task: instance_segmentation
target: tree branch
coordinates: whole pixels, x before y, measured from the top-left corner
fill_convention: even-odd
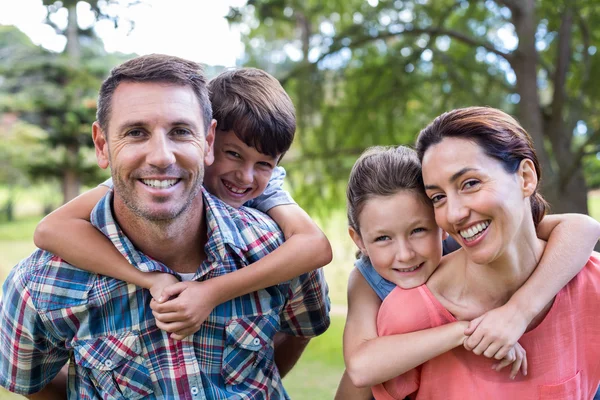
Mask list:
[[[584,156],[592,154],[596,154],[600,149],[600,144],[598,144],[596,150],[592,151],[586,150],[586,146],[587,147],[595,142],[600,139],[600,130],[596,130],[590,135],[588,137],[584,143],[579,147],[577,151],[574,155],[571,163],[568,169],[563,173],[561,173],[560,182],[560,187],[564,187],[571,178],[576,171],[581,165],[581,161]]]

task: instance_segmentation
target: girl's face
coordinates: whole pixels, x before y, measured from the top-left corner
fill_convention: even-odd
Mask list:
[[[524,223],[531,222],[530,207],[528,195],[532,186],[531,161],[527,160],[522,161],[517,172],[512,174],[507,173],[499,161],[486,155],[481,147],[472,141],[455,138],[445,138],[439,143],[430,147],[425,153],[422,164],[423,175],[427,196],[433,201],[436,223],[458,241],[465,250],[471,260],[478,264],[488,264],[498,258],[510,244],[518,243],[520,231],[526,232]]]
[[[376,196],[366,201],[359,218],[360,234],[350,228],[351,237],[365,255],[369,257],[376,271],[384,278],[405,289],[413,288],[425,283],[438,266],[442,256],[442,230],[436,225],[432,206],[427,204],[424,197],[412,190],[401,190],[392,196]]]

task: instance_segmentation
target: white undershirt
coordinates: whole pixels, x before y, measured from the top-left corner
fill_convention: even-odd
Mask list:
[[[195,275],[197,273],[179,273],[182,279],[182,281],[191,281]]]

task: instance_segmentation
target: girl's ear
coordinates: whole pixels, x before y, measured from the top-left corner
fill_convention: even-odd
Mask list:
[[[538,178],[533,161],[529,159],[523,159],[520,163],[517,173],[521,181],[521,188],[525,197],[530,197],[535,191],[537,187],[538,183]]]
[[[368,254],[363,242],[362,238],[358,232],[356,231],[351,227],[349,227],[348,230],[349,234],[351,238],[360,250],[362,254],[368,257]]]

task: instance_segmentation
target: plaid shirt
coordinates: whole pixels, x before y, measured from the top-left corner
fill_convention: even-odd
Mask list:
[[[26,394],[38,391],[51,381],[65,363],[70,360],[68,394],[70,399],[241,399],[288,398],[274,362],[273,335],[279,331],[292,335],[310,337],[324,332],[329,325],[327,287],[321,270],[306,274],[287,282],[228,301],[215,308],[198,332],[181,341],[170,340],[167,333],[157,328],[149,305],[151,298],[149,291],[118,280],[77,269],[51,253],[38,250],[14,268],[5,283],[0,315],[0,384],[11,391]],[[233,209],[203,191],[208,238],[205,248],[207,259],[196,272],[194,280],[205,280],[237,270],[268,254],[282,243],[282,234],[275,223],[256,210],[245,208]],[[174,272],[136,250],[114,221],[111,211],[112,192],[108,192],[92,212],[92,223],[105,234],[128,260],[140,270]]]

